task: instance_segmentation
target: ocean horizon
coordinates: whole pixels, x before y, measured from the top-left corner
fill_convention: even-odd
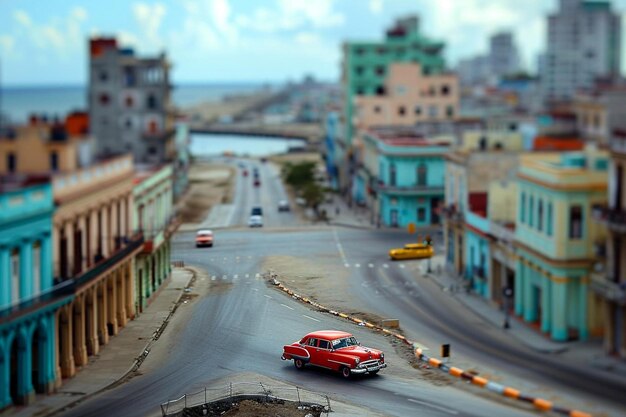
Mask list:
[[[46,115],[50,117],[61,117],[73,111],[82,110],[87,111],[87,85],[76,84],[58,85],[52,84],[48,85],[18,85],[2,86],[0,93],[0,113],[12,123],[25,123],[31,114]],[[175,106],[183,108],[204,102],[216,102],[229,95],[250,93],[267,87],[274,88],[281,84],[257,82],[241,83],[231,82],[233,83],[183,83],[173,84],[172,91],[172,100]]]

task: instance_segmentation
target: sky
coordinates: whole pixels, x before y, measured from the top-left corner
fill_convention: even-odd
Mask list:
[[[279,82],[301,79],[304,74],[312,74],[321,80],[336,81],[340,77],[341,43],[347,40],[378,40],[397,17],[409,14],[419,14],[423,33],[431,38],[446,41],[445,56],[450,67],[460,59],[487,52],[488,36],[502,30],[514,32],[523,62],[532,72],[536,67],[536,55],[545,48],[546,15],[556,9],[557,0],[219,0],[171,0],[149,1],[108,0],[103,1],[53,0],[0,0],[0,81],[6,86],[24,85],[85,84],[87,72],[87,39],[91,36],[116,36],[123,44],[134,48],[139,55],[151,55],[165,50],[173,64],[173,79],[175,83]],[[614,10],[626,11],[626,0],[613,0]]]

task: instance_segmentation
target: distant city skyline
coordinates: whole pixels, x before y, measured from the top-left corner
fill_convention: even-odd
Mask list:
[[[0,80],[4,86],[27,85],[86,84],[87,68],[87,43],[90,35],[116,36],[121,43],[134,48],[142,55],[166,52],[173,65],[173,83],[238,82],[278,82],[301,79],[303,75],[309,73],[322,80],[337,81],[340,75],[341,44],[345,40],[380,39],[396,17],[411,14],[419,14],[424,34],[446,42],[445,57],[450,68],[460,59],[487,52],[489,35],[508,29],[514,34],[520,51],[523,67],[535,72],[537,54],[545,49],[546,16],[557,9],[557,1],[530,0],[512,5],[508,0],[442,0],[435,2],[423,0],[266,0],[239,2],[231,0],[183,0],[126,2],[122,0],[112,0],[108,2],[79,2],[67,0],[52,0],[48,2],[0,0],[0,15],[5,16],[5,23],[0,30]],[[626,0],[613,0],[613,8],[620,13],[626,9]]]

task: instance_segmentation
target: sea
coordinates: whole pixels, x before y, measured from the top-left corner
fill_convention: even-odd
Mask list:
[[[31,114],[44,114],[51,118],[56,116],[60,118],[74,110],[87,110],[87,87],[83,85],[66,85],[62,86],[5,86],[0,89],[0,114],[10,122],[18,124],[26,122]],[[172,92],[172,101],[178,108],[186,108],[204,102],[217,102],[226,96],[250,93],[272,86],[267,84],[257,83],[234,83],[230,84],[182,84],[174,86]]]

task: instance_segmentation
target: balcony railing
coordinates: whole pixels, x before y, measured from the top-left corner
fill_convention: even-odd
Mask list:
[[[489,233],[497,239],[501,241],[508,242],[513,242],[515,237],[515,232],[510,228],[496,222],[490,220],[489,225]]]
[[[626,233],[626,212],[621,210],[617,210],[603,205],[595,205],[592,210],[592,215],[594,219],[598,221],[606,224],[611,229],[620,233]]]
[[[590,286],[592,290],[606,299],[613,301],[622,305],[626,305],[626,283],[618,283],[610,281],[607,277],[606,272],[593,272],[591,275],[591,279]]]
[[[69,296],[73,293],[73,287],[71,281],[66,281],[56,285],[50,289],[34,297],[22,301],[16,304],[0,310],[0,324],[12,320],[17,315],[35,310],[45,305]]]
[[[403,195],[411,195],[434,194],[439,194],[443,195],[444,191],[444,186],[427,186],[429,185],[421,186],[416,185],[412,186],[407,186],[389,185],[379,181],[380,182],[374,182],[374,191],[381,193],[385,193]]]

